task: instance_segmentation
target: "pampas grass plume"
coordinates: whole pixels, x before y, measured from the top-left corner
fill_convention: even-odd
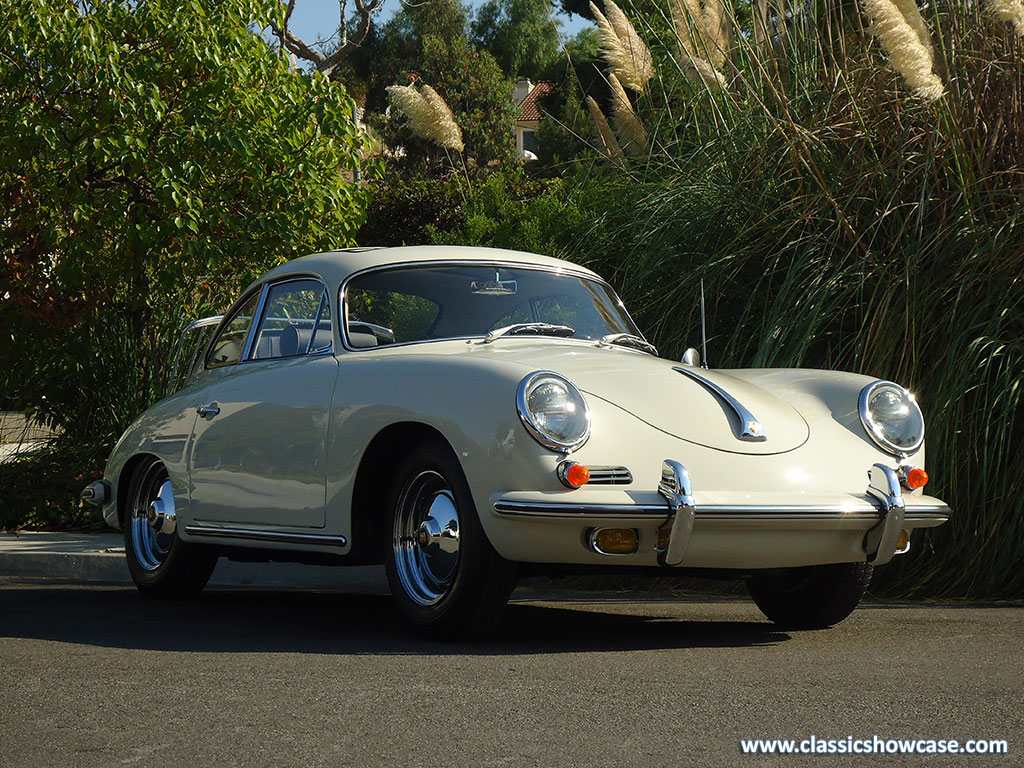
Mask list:
[[[611,0],[605,0],[606,16],[591,1],[590,8],[597,24],[602,38],[602,53],[612,71],[624,85],[639,93],[643,92],[647,83],[654,75],[653,61],[649,50],[619,7]]]
[[[917,95],[928,100],[936,100],[944,94],[943,81],[933,72],[933,63],[929,36],[927,48],[921,39],[921,30],[927,35],[922,19],[920,28],[914,27],[894,0],[863,0],[864,8],[871,21],[872,30],[888,53],[891,63]]]
[[[999,20],[1010,23],[1014,26],[1016,34],[1024,37],[1024,2],[1021,0],[987,0],[986,6],[988,11]]]
[[[632,154],[638,154],[642,152],[648,140],[648,133],[640,122],[624,89],[613,72],[609,76],[609,81],[611,88],[613,109],[612,114],[614,126],[622,142],[623,150]]]
[[[427,85],[423,85],[422,93],[412,86],[390,86],[386,88],[390,101],[407,117],[410,129],[419,137],[432,141],[445,148],[461,152],[464,148],[461,132],[449,107],[435,90]]]
[[[724,13],[720,0],[710,0],[702,11],[699,0],[670,0],[670,9],[674,28],[679,40],[680,57],[684,72],[691,80],[701,80],[714,89],[725,88],[725,78],[717,68],[725,63],[727,42],[723,23]]]
[[[596,101],[590,96],[586,96],[586,103],[596,127],[598,135],[607,155],[613,159],[623,159],[623,153],[608,122]]]

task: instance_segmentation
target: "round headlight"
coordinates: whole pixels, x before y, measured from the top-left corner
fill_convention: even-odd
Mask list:
[[[924,439],[924,421],[922,413],[912,394],[897,384],[886,381],[877,381],[864,388],[860,393],[859,404],[860,417],[869,436],[884,450],[899,455],[911,455],[920,448]]]
[[[520,418],[531,434],[541,445],[567,454],[583,445],[590,436],[591,414],[582,394],[566,379],[558,374],[547,371],[538,371],[528,375],[520,382],[517,392],[517,407]]]

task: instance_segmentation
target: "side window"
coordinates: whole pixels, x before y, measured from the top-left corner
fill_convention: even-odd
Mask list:
[[[309,351],[326,352],[332,349],[331,317],[326,290],[320,281],[311,279],[289,281],[272,286],[269,291],[266,305],[257,334],[252,357],[256,359],[272,359],[305,355]]]
[[[223,328],[211,345],[211,351],[207,359],[207,368],[213,368],[236,364],[240,359],[261,291],[255,291],[243,304],[231,319]]]

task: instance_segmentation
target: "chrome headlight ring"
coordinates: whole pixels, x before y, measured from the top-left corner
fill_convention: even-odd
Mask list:
[[[899,457],[910,456],[919,450],[924,441],[925,426],[922,412],[913,395],[903,387],[890,381],[879,380],[869,384],[861,390],[859,398],[859,415],[867,434],[882,449]]]
[[[591,412],[581,392],[566,377],[551,371],[535,371],[522,379],[517,388],[516,403],[518,414],[531,436],[544,447],[567,455],[582,446],[589,438],[591,431]]]

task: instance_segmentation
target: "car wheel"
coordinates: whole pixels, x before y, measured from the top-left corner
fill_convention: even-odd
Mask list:
[[[217,556],[204,547],[181,541],[176,530],[175,501],[167,470],[159,460],[150,460],[138,467],[129,483],[124,525],[125,548],[129,571],[140,592],[159,597],[176,598],[192,596],[200,592],[208,581],[216,564]]]
[[[515,565],[496,553],[482,529],[467,482],[456,458],[445,444],[431,442],[417,447],[404,461],[389,495],[388,506],[391,516],[390,541],[385,556],[386,570],[393,598],[406,618],[419,628],[436,637],[465,638],[483,635],[497,622],[515,585]]]
[[[821,629],[839,623],[852,613],[862,598],[871,580],[873,567],[865,563],[843,563],[790,569],[778,574],[756,576],[747,580],[748,590],[756,605],[769,619],[785,628],[800,629]]]

